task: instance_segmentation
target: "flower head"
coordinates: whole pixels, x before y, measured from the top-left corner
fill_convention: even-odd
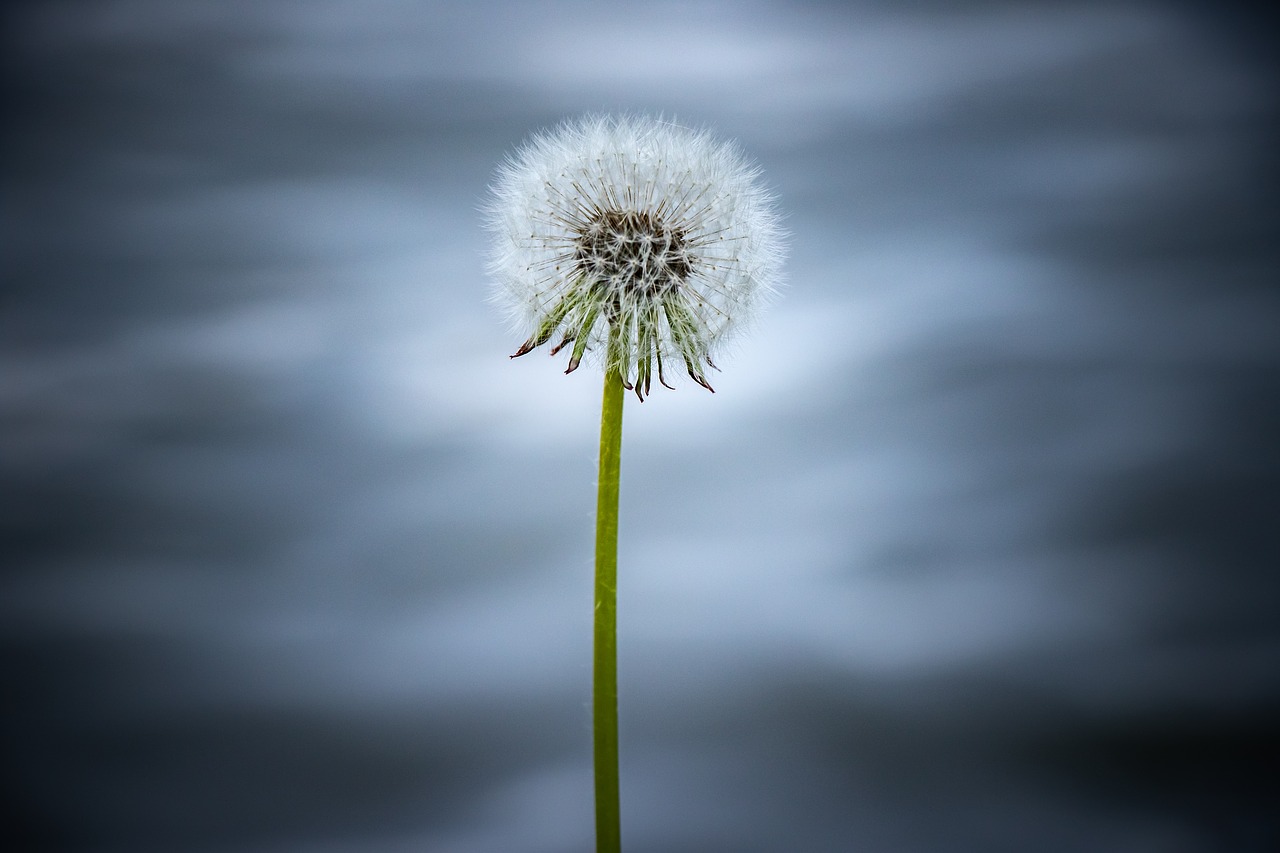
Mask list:
[[[757,182],[758,173],[733,144],[718,142],[710,134],[645,117],[588,117],[536,136],[499,169],[487,213],[494,241],[489,267],[499,297],[530,336],[512,357],[523,355],[559,335],[553,355],[572,345],[566,373],[574,371],[586,356],[617,372],[642,400],[649,392],[654,374],[667,386],[664,364],[680,363],[694,381],[712,391],[704,370],[729,334],[748,323],[761,303],[776,287],[784,254],[778,220],[770,197]]]

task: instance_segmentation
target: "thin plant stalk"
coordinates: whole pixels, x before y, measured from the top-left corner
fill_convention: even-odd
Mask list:
[[[596,532],[593,664],[593,715],[597,853],[618,853],[620,849],[620,814],[618,744],[617,653],[616,631],[617,601],[617,551],[620,461],[624,390],[623,379],[617,366],[605,371],[602,407]]]

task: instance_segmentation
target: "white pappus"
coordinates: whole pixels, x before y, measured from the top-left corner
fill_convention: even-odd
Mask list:
[[[678,364],[697,382],[711,391],[705,371],[728,336],[749,324],[760,306],[778,287],[785,252],[779,218],[770,195],[758,184],[759,172],[732,143],[720,142],[710,134],[649,117],[588,116],[536,135],[498,169],[485,213],[493,241],[488,267],[495,284],[494,296],[529,337],[512,357],[522,355],[558,336],[552,354],[571,346],[567,374],[587,358],[618,371],[625,386],[644,400],[655,376],[668,387],[665,365]]]

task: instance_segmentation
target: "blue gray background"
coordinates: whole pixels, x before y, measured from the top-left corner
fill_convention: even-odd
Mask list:
[[[1245,851],[1275,849],[1280,757],[1280,553],[1276,536],[1280,417],[1275,31],[1247,6],[1166,2],[784,3],[187,2],[9,3],[4,14],[4,288],[0,310],[0,644],[5,685],[5,801],[29,851],[583,851],[592,845],[589,646],[598,377],[538,354],[507,360],[522,339],[486,301],[480,207],[495,166],[532,131],[591,110],[654,112],[740,140],[779,197],[792,237],[787,292],[716,374],[714,397],[687,381],[626,410],[622,505],[620,613],[623,834],[629,851]]]

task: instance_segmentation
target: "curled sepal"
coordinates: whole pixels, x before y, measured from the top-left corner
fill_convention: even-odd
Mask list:
[[[710,362],[706,355],[706,345],[699,334],[700,325],[693,313],[678,292],[672,292],[662,303],[671,337],[683,359],[689,376],[701,386],[714,393],[700,366],[702,361]]]
[[[599,301],[588,302],[587,307],[576,324],[576,330],[571,333],[576,342],[572,351],[569,364],[565,372],[566,374],[571,373],[578,367],[587,348],[591,330],[595,323],[599,314]]]
[[[572,306],[570,299],[566,297],[556,302],[540,321],[535,331],[510,358],[515,358],[521,356],[546,343],[553,335],[562,322]],[[562,343],[552,350],[553,355],[564,344]]]

